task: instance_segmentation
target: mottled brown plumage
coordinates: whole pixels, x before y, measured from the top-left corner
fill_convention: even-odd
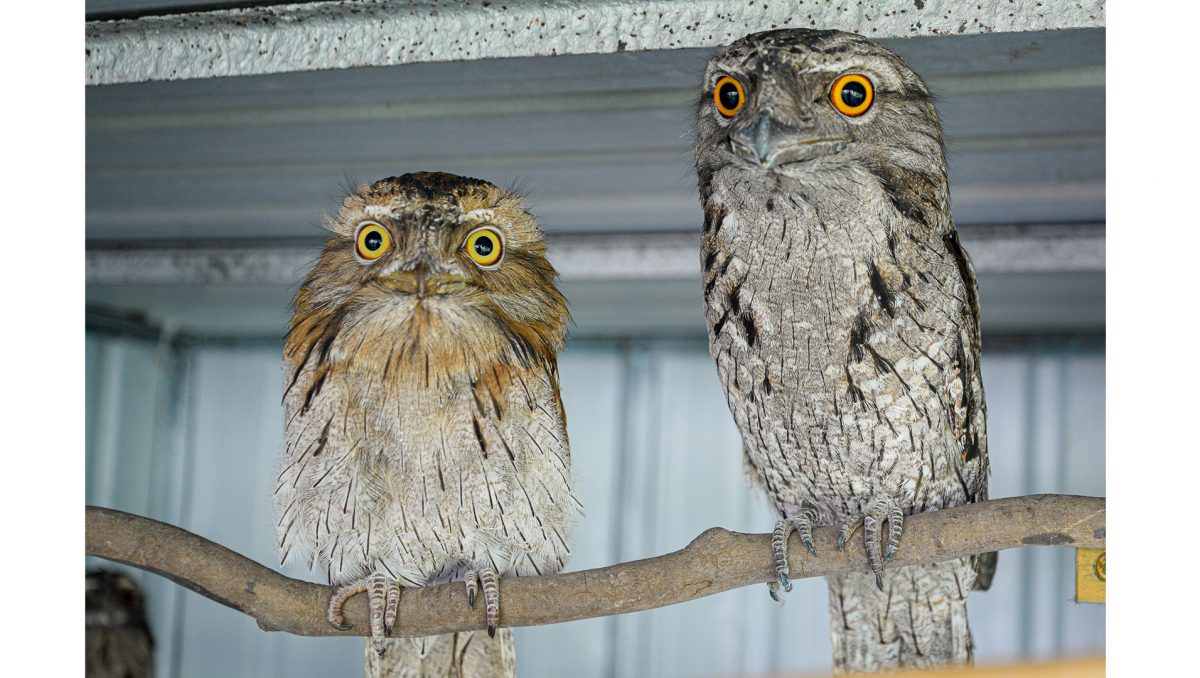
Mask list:
[[[132,579],[116,571],[99,569],[87,573],[85,595],[85,675],[89,678],[151,678],[155,675],[154,654],[154,643],[146,615],[144,598],[140,589]]]
[[[341,589],[329,605],[330,623],[341,624],[340,605],[355,592],[368,592],[373,637],[368,645],[367,676],[511,675],[514,665],[511,631],[503,628],[495,639],[476,633],[387,641],[402,588],[463,580],[472,605],[481,591],[492,633],[499,618],[498,576],[546,574],[562,569],[570,553],[569,532],[580,508],[572,490],[569,449],[558,386],[557,355],[563,346],[568,314],[539,229],[516,195],[483,181],[437,173],[419,173],[381,180],[352,192],[328,226],[333,235],[295,297],[293,320],[284,351],[285,448],[276,490],[279,548],[284,560],[303,554]]]
[[[977,577],[973,558],[917,567],[883,569],[900,543],[904,515],[986,499],[988,467],[976,281],[952,221],[940,125],[927,86],[895,54],[860,36],[832,31],[786,30],[750,35],[719,51],[709,63],[699,113],[696,164],[705,216],[701,256],[711,351],[742,439],[748,471],[781,515],[775,538],[778,586],[788,590],[785,549],[792,530],[815,554],[810,535],[813,524],[841,524],[843,542],[860,529],[875,572],[832,577],[829,582],[834,667],[840,672],[970,662],[972,643],[966,617],[966,593],[990,576]]]

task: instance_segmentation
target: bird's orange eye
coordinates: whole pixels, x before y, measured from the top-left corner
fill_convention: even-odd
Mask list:
[[[481,227],[469,233],[465,240],[464,247],[469,257],[478,265],[483,268],[491,268],[498,265],[503,256],[504,242],[501,234],[495,229],[488,227]]]
[[[830,92],[830,97],[833,104],[840,113],[849,117],[856,117],[862,115],[871,107],[874,97],[874,90],[872,82],[866,77],[860,74],[852,73],[839,77],[834,83]]]
[[[371,260],[379,259],[391,246],[391,239],[387,230],[381,225],[375,222],[366,221],[359,225],[356,237],[356,250],[358,255],[364,259]]]
[[[743,85],[736,79],[730,76],[722,76],[717,82],[714,90],[713,97],[719,113],[724,117],[731,118],[744,107],[746,98]]]

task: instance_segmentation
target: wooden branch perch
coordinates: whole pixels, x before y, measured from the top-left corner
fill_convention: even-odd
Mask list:
[[[366,635],[368,627],[365,595],[356,595],[345,607],[346,619],[354,628],[342,632],[325,622],[324,610],[332,588],[284,576],[200,536],[154,520],[106,508],[86,508],[86,553],[155,572],[207,597],[255,618],[261,628],[311,636]],[[768,534],[743,534],[712,527],[681,550],[661,556],[591,570],[539,577],[506,578],[502,584],[501,623],[506,626],[542,625],[632,612],[667,606],[753,584],[762,584],[774,578]],[[907,517],[902,543],[890,567],[930,563],[967,555],[1024,546],[1105,547],[1105,498],[1058,495],[1035,495],[996,500]],[[486,628],[483,608],[469,609],[461,582],[402,591],[396,635],[416,636]],[[869,570],[862,545],[838,551],[835,528],[818,528],[813,533],[820,558],[813,558],[793,535],[789,550],[792,579]]]

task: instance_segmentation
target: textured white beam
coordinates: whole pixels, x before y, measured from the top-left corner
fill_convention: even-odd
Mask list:
[[[182,246],[151,248],[93,248],[86,253],[86,277],[88,285],[296,285],[318,255],[320,247],[309,244],[282,245],[275,242],[252,245]],[[566,281],[641,280],[685,280],[700,277],[697,233],[672,233],[668,234],[570,235],[551,236],[549,258]],[[1030,273],[1103,271],[1105,266],[1104,225],[1073,225],[974,227],[962,230],[962,239],[979,273]]]
[[[706,47],[724,44],[751,32],[790,27],[836,28],[878,38],[1104,27],[1104,0],[979,0],[967,3],[950,0],[865,0],[853,3],[824,0],[764,0],[731,2],[721,0],[477,0],[469,2],[446,0],[417,1],[380,0],[369,2],[318,2],[88,23],[86,33],[86,83],[107,84],[478,59]]]

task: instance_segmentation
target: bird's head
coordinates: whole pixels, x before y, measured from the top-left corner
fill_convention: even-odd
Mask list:
[[[929,91],[919,77],[889,50],[866,38],[845,32],[794,29],[752,34],[720,50],[708,63],[698,114],[697,165],[701,172],[714,172],[729,165],[748,172],[796,176],[854,168],[871,169],[882,164],[914,164],[924,168],[932,158],[942,163],[941,132]]]
[[[562,347],[569,318],[565,300],[555,285],[557,274],[545,256],[544,236],[518,196],[485,181],[441,173],[417,173],[384,179],[356,189],[345,200],[338,214],[326,221],[331,238],[297,294],[290,343],[303,348],[322,326],[337,325],[339,334],[352,331],[377,348],[388,343],[420,348],[443,347],[440,354],[466,356],[468,362],[486,362],[507,351],[524,358],[553,358]]]

